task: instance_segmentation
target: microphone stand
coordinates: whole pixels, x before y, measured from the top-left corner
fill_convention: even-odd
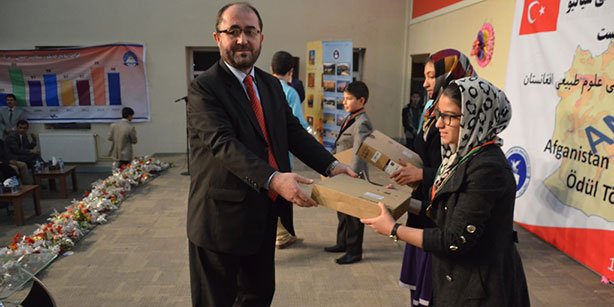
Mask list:
[[[189,139],[188,120],[187,105],[188,99],[187,101],[187,96],[185,96],[174,100],[174,103],[181,102],[179,101],[184,101],[186,105],[185,111],[186,125],[186,153],[187,169],[188,170],[181,173],[180,174],[184,176],[189,176],[190,174],[190,161],[189,148],[190,150],[189,143]]]

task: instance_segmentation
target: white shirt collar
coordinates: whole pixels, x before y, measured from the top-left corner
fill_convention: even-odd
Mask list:
[[[225,61],[224,62],[224,63],[230,70],[237,79],[243,84],[243,81],[247,75],[242,71],[237,69],[229,64]],[[250,75],[251,75],[255,83],[255,75],[253,67],[252,68],[249,74]]]

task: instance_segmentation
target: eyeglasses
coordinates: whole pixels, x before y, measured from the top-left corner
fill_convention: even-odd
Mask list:
[[[437,121],[441,118],[444,124],[448,126],[450,126],[453,118],[459,118],[463,115],[461,114],[450,114],[442,113],[438,110],[435,110],[434,113],[435,120]]]
[[[223,30],[216,30],[217,33],[224,33],[229,36],[233,38],[239,38],[242,33],[246,35],[246,36],[250,38],[254,38],[258,36],[261,32],[261,31],[254,27],[248,27],[244,29],[237,27],[233,27]]]

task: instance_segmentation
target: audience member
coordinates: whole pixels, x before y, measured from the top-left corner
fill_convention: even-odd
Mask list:
[[[32,132],[31,136],[31,140],[28,136],[29,123],[25,120],[19,120],[17,123],[17,130],[9,134],[6,139],[6,145],[8,149],[9,156],[16,160],[21,161],[26,163],[30,169],[33,169],[36,162],[43,162],[40,153],[39,149],[36,148],[37,144],[36,137]]]
[[[11,167],[16,173],[21,183],[29,185],[34,184],[34,179],[33,181],[32,175],[29,169],[27,163],[13,159],[9,153],[5,141],[0,139],[0,162]],[[5,171],[4,174],[9,173]]]
[[[17,175],[17,170],[12,164],[11,166],[11,161],[5,147],[5,142],[0,139],[0,185],[6,179]],[[20,162],[24,165],[26,163]],[[26,167],[26,173],[27,171],[27,165]],[[22,182],[23,184],[23,179]]]
[[[26,119],[24,112],[21,108],[16,108],[17,100],[15,94],[6,94],[6,102],[7,108],[0,109],[0,128],[3,134],[3,138],[5,138],[12,132],[16,131],[18,121]]]
[[[297,92],[299,96],[300,101],[301,105],[302,103],[305,99],[305,91],[303,83],[297,76],[296,77],[293,71],[293,76],[290,82],[290,84]]]
[[[130,164],[133,158],[133,149],[132,145],[137,143],[136,128],[130,124],[134,115],[134,110],[129,107],[124,107],[122,110],[122,119],[118,122],[111,124],[108,139],[112,143],[109,155],[113,158],[117,165],[115,166],[120,167],[126,164]]]
[[[413,92],[410,98],[410,102],[403,108],[402,113],[402,123],[404,128],[406,139],[405,146],[413,150],[414,150],[414,145],[413,143],[419,129],[418,123],[422,112],[422,97],[418,92]]]
[[[273,56],[271,66],[273,76],[279,79],[287,101],[291,109],[293,114],[299,121],[302,127],[307,129],[308,125],[303,114],[301,102],[298,94],[295,89],[289,85],[294,71],[292,66],[293,62],[293,58],[291,54],[285,51],[278,51]],[[279,219],[277,229],[276,246],[281,249],[288,247],[297,241],[293,223],[293,210],[291,204],[284,204],[279,207]],[[291,153],[289,159],[291,170],[293,167]]]

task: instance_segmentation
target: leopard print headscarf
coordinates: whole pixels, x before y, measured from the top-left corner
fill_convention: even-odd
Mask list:
[[[442,163],[434,183],[433,190],[437,191],[454,172],[457,166],[469,157],[478,152],[481,146],[492,143],[502,146],[504,141],[497,136],[508,126],[511,119],[511,105],[504,92],[485,79],[477,77],[469,77],[451,81],[458,85],[461,93],[461,108],[462,116],[460,122],[459,140],[458,144],[442,145]]]

